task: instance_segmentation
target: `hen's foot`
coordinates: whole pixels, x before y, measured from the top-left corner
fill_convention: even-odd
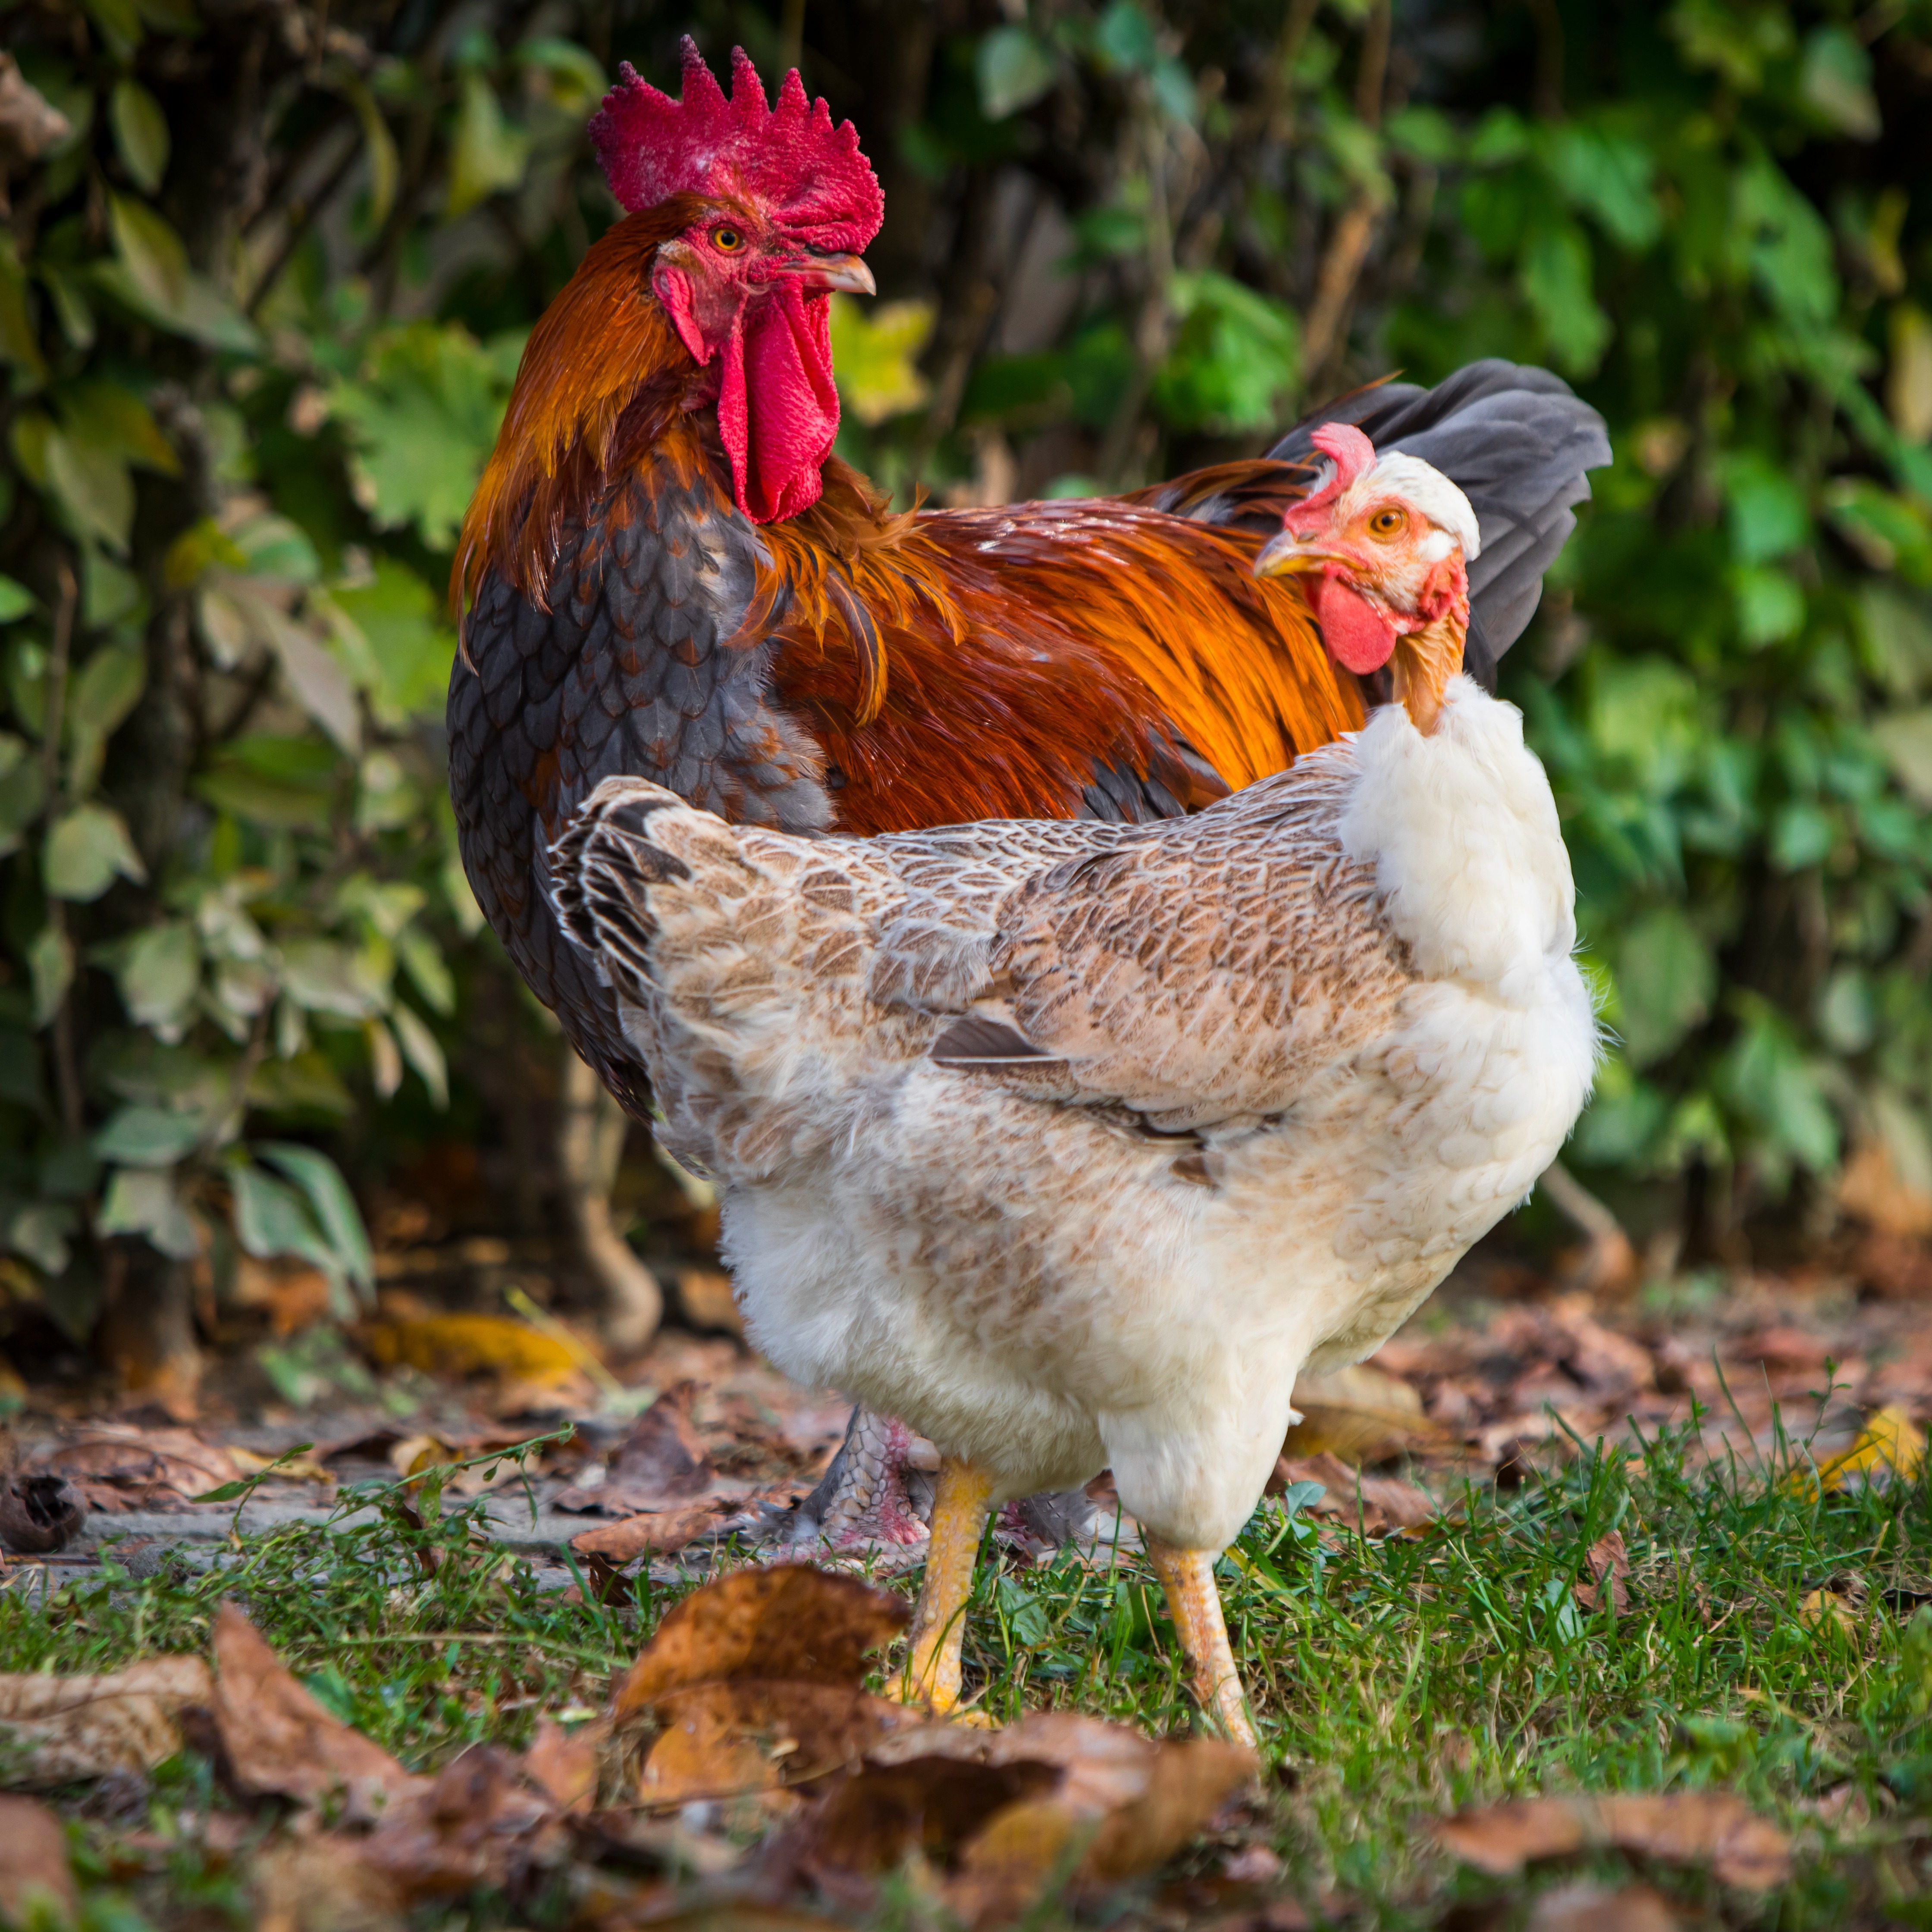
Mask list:
[[[1244,1689],[1230,1644],[1213,1571],[1216,1552],[1178,1548],[1148,1534],[1144,1540],[1147,1554],[1163,1587],[1167,1604],[1189,1661],[1191,1688],[1204,1714],[1234,1742],[1257,1750],[1258,1742],[1247,1711]]]
[[[932,1508],[932,1478],[940,1461],[935,1450],[902,1423],[861,1406],[854,1409],[844,1440],[820,1483],[796,1512],[788,1540],[795,1548],[824,1546],[838,1552],[915,1551],[928,1540],[925,1517]]]
[[[888,1694],[905,1703],[924,1703],[941,1715],[952,1712],[958,1703],[962,1674],[962,1650],[964,1621],[980,1544],[988,1516],[992,1483],[991,1474],[963,1460],[943,1460],[936,1486],[926,1574],[913,1622],[908,1654],[900,1676],[888,1688]]]

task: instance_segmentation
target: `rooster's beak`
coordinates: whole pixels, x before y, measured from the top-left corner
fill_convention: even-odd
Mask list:
[[[1252,570],[1258,578],[1312,572],[1331,562],[1352,567],[1356,561],[1342,552],[1324,546],[1316,541],[1301,538],[1295,532],[1283,530],[1268,542],[1254,559]]]
[[[811,255],[790,270],[810,284],[812,292],[837,291],[870,296],[876,294],[876,284],[872,272],[858,254]]]

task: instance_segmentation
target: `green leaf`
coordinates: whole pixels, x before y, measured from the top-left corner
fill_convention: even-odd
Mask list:
[[[1727,1096],[1770,1149],[1816,1172],[1828,1171],[1837,1162],[1840,1142],[1838,1126],[1815,1068],[1800,1052],[1784,1019],[1755,1000],[1748,1008],[1748,1018],[1720,1069],[1720,1083]]]
[[[112,452],[128,463],[145,466],[163,475],[177,477],[182,474],[179,459],[144,400],[127,387],[111,381],[94,379],[62,385],[54,393],[69,437]]]
[[[1734,572],[1733,584],[1739,635],[1748,646],[1756,647],[1794,637],[1802,629],[1807,614],[1804,592],[1795,579],[1780,571],[1750,566]]]
[[[1782,806],[1772,818],[1769,841],[1771,858],[1778,870],[1786,872],[1797,872],[1822,862],[1830,854],[1837,841],[1837,827],[1832,816],[1820,807],[1805,801],[1795,801]]]
[[[542,76],[542,83],[552,105],[561,113],[579,119],[587,118],[600,101],[609,84],[603,69],[589,50],[573,40],[553,35],[538,35],[521,43],[516,50],[516,59],[530,75]]]
[[[1802,547],[1810,536],[1810,523],[1804,493],[1797,482],[1775,462],[1755,452],[1742,452],[1726,462],[1723,472],[1732,550],[1741,562],[1748,564],[1766,562]]]
[[[45,381],[48,368],[40,350],[28,303],[28,283],[10,232],[0,227],[0,359],[22,370],[32,386]]]
[[[170,1167],[194,1150],[206,1134],[208,1123],[200,1117],[144,1104],[124,1106],[93,1136],[92,1149],[101,1159],[128,1166],[142,1168]]]
[[[1665,906],[1640,916],[1625,928],[1617,950],[1617,982],[1622,1007],[1622,1029],[1626,1053],[1632,1065],[1641,1069],[1665,1057],[1710,1015],[1717,988],[1717,965],[1706,942],[1680,909]]]
[[[1610,319],[1598,303],[1594,293],[1592,252],[1587,238],[1574,223],[1540,226],[1525,250],[1520,272],[1520,286],[1557,362],[1568,373],[1585,376],[1594,371],[1615,331]]]
[[[1834,130],[1856,140],[1875,141],[1882,132],[1881,117],[1872,86],[1872,62],[1866,47],[1853,32],[1842,26],[1827,25],[1815,28],[1805,41],[1798,86],[1804,100]]]
[[[447,1016],[454,1011],[455,988],[450,970],[435,942],[421,930],[412,927],[403,932],[398,940],[398,952],[408,977],[428,1005],[437,1013]]]
[[[530,148],[530,134],[504,118],[494,88],[483,72],[472,68],[461,76],[457,124],[449,150],[448,184],[444,219],[452,222],[493,194],[513,190],[521,186],[527,169]]]
[[[69,691],[68,721],[71,736],[106,740],[130,714],[146,688],[148,668],[146,652],[138,644],[110,642],[96,650],[74,679]]]
[[[51,926],[43,928],[29,942],[26,950],[33,988],[33,1022],[37,1030],[46,1027],[58,1012],[73,980],[75,962],[72,944],[64,932]]]
[[[165,1040],[179,1039],[201,984],[201,950],[194,927],[190,922],[177,920],[148,927],[135,936],[117,976],[124,1005],[136,1024],[152,1028]]]
[[[1058,75],[1051,52],[1023,26],[1007,26],[992,30],[980,42],[975,56],[975,75],[982,111],[989,120],[998,122],[1034,104],[1053,88]]]
[[[26,587],[10,578],[0,574],[0,624],[10,623],[30,614],[36,607],[36,600]]]
[[[126,553],[134,511],[134,484],[125,464],[114,451],[97,443],[77,442],[57,430],[48,434],[43,445],[49,486],[78,535],[94,537],[118,553]]]
[[[392,208],[400,168],[394,140],[372,92],[361,76],[351,72],[344,74],[339,85],[356,110],[362,129],[370,178],[368,223],[371,231],[381,230]]]
[[[170,155],[170,136],[165,116],[153,96],[131,78],[124,77],[116,83],[110,99],[110,119],[117,150],[130,175],[143,190],[152,194],[160,188]]]
[[[22,740],[10,734],[0,734],[0,856],[20,848],[25,831],[44,808],[46,792],[46,774],[40,759]]]
[[[280,950],[281,979],[290,996],[304,1009],[351,1018],[364,1018],[380,1010],[381,987],[369,983],[355,949],[334,941],[316,938],[300,938],[287,940]]]
[[[446,1109],[449,1101],[446,1063],[440,1046],[427,1024],[407,1006],[398,1002],[392,1007],[388,1016],[405,1060],[422,1079],[434,1104],[440,1109]]]
[[[1932,810],[1932,706],[1881,719],[1874,728],[1873,736],[1901,787],[1922,806]]]
[[[372,581],[352,586],[334,586],[317,604],[357,685],[365,692],[376,720],[388,730],[400,730],[412,720],[439,718],[443,712],[456,646],[455,634],[445,620],[445,605],[422,578],[391,557],[377,556]]]
[[[142,1235],[160,1252],[178,1260],[191,1260],[199,1253],[201,1244],[196,1223],[178,1201],[171,1174],[154,1168],[122,1168],[114,1172],[97,1216],[96,1227],[102,1234],[126,1234]]]
[[[1554,131],[1548,154],[1551,171],[1571,203],[1594,216],[1614,240],[1627,250],[1637,252],[1651,247],[1663,231],[1663,214],[1651,185],[1655,164],[1648,148],[1634,139],[1572,122]]]
[[[1172,348],[1153,386],[1154,398],[1163,414],[1179,428],[1203,427],[1222,434],[1272,427],[1284,395],[1299,379],[1299,326],[1290,310],[1256,290],[1212,270],[1175,275],[1170,297],[1182,318]]]
[[[147,874],[119,814],[105,806],[91,803],[77,807],[54,823],[48,833],[43,854],[43,880],[51,896],[70,901],[89,902],[100,896],[117,875],[140,884]]]
[[[339,384],[329,396],[329,413],[344,427],[352,446],[352,473],[358,500],[379,529],[413,526],[430,549],[449,550],[496,434],[511,381],[496,359],[460,326],[422,322],[379,334],[356,381]]]
[[[338,1167],[326,1155],[311,1148],[293,1143],[268,1143],[258,1148],[258,1154],[300,1186],[348,1279],[366,1296],[373,1296],[375,1281],[373,1256],[360,1211]]]
[[[110,226],[116,247],[116,258],[94,270],[98,285],[134,312],[164,328],[219,350],[250,353],[261,346],[257,333],[214,284],[190,268],[181,239],[156,212],[128,196],[109,195]]]
[[[70,1240],[79,1228],[79,1217],[72,1207],[61,1204],[38,1202],[14,1209],[6,1220],[4,1246],[34,1263],[44,1274],[55,1276],[64,1273],[71,1259]]]
[[[869,311],[850,297],[836,294],[831,299],[830,326],[836,382],[842,400],[854,418],[869,426],[925,404],[930,388],[916,364],[931,334],[936,310],[929,301],[904,301],[877,304]]]
[[[335,1282],[343,1280],[346,1271],[334,1248],[319,1228],[302,1193],[253,1165],[238,1163],[229,1170],[233,1192],[235,1232],[244,1251],[260,1259],[290,1256],[311,1262]]]

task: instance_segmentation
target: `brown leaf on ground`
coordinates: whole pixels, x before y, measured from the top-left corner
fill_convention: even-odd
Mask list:
[[[694,1330],[720,1331],[742,1337],[745,1332],[742,1314],[737,1306],[730,1276],[715,1269],[688,1268],[678,1269],[675,1278],[678,1301],[686,1323]]]
[[[386,1805],[427,1790],[430,1780],[410,1774],[373,1742],[328,1713],[296,1680],[232,1601],[224,1600],[218,1610],[212,1641],[217,1673],[213,1706],[218,1730],[236,1780],[244,1790],[256,1794],[279,1794],[316,1804],[338,1790],[346,1792],[350,1816],[364,1818],[377,1816]]]
[[[1424,1415],[1420,1396],[1408,1382],[1383,1367],[1365,1361],[1324,1376],[1304,1376],[1296,1383],[1293,1401],[1303,1420],[1288,1431],[1281,1453],[1289,1458],[1307,1458],[1328,1453],[1356,1467],[1372,1466],[1406,1452],[1450,1449],[1457,1445],[1454,1435]]]
[[[1021,1801],[1042,1796],[1060,1783],[1058,1768],[1042,1761],[995,1765],[969,1760],[928,1755],[888,1765],[866,1765],[837,1784],[799,1833],[795,1855],[814,1876],[873,1874],[895,1869],[914,1850],[935,1863],[946,1859],[999,1812]]]
[[[0,1476],[0,1543],[10,1552],[21,1554],[47,1554],[64,1549],[79,1534],[88,1511],[85,1493],[61,1474],[45,1472]]]
[[[1791,1870],[1789,1840],[1783,1832],[1729,1792],[1689,1792],[1666,1795],[1619,1794],[1604,1797],[1542,1798],[1500,1804],[1437,1821],[1432,1828],[1439,1842],[1462,1860],[1495,1876],[1514,1876],[1526,1863],[1607,1845],[1678,1864],[1708,1864],[1720,1880],[1748,1889],[1765,1890],[1783,1882]]]
[[[716,1470],[692,1420],[692,1409],[699,1390],[697,1383],[687,1381],[664,1391],[639,1418],[617,1453],[611,1458],[605,1481],[596,1487],[565,1489],[554,1500],[556,1509],[624,1516],[688,1502],[707,1492],[716,1479]]]
[[[70,1440],[37,1457],[34,1466],[65,1478],[80,1490],[91,1508],[106,1511],[177,1507],[238,1479],[242,1472],[225,1448],[184,1428],[142,1429],[124,1424],[102,1423],[86,1426]]]
[[[1667,1899],[1648,1885],[1636,1884],[1615,1888],[1591,1882],[1560,1887],[1540,1894],[1535,1900],[1525,1932],[1674,1932],[1679,1922]]]
[[[1338,1518],[1366,1535],[1422,1527],[1440,1514],[1434,1498],[1418,1486],[1398,1478],[1364,1475],[1330,1452],[1312,1456],[1279,1458],[1268,1486],[1269,1493],[1278,1495],[1296,1483],[1309,1482],[1322,1485],[1326,1493],[1305,1507],[1310,1514]]]
[[[611,1715],[621,1722],[678,1689],[718,1679],[746,1678],[852,1686],[863,1677],[866,1654],[896,1636],[910,1618],[908,1606],[892,1593],[806,1564],[786,1564],[734,1573],[693,1593],[670,1610],[613,1695]]]
[[[523,1774],[544,1794],[559,1812],[589,1812],[595,1805],[604,1754],[611,1738],[610,1720],[599,1718],[568,1730],[548,1715],[539,1719],[532,1742],[523,1756]]]
[[[514,1762],[488,1745],[476,1744],[463,1752],[432,1780],[416,1779],[416,1789],[398,1797],[386,1808],[376,1830],[356,1846],[362,1862],[386,1876],[407,1902],[462,1893],[482,1885],[502,1886],[515,1874],[560,1860],[567,1841],[552,1822],[555,1809],[547,1796],[525,1786]]]
[[[50,1907],[65,1922],[77,1913],[78,1895],[69,1864],[67,1834],[57,1816],[38,1800],[15,1796],[0,1796],[0,1918],[12,1926],[44,1923]]]
[[[682,1509],[633,1515],[584,1531],[571,1539],[570,1548],[582,1557],[598,1556],[610,1564],[620,1566],[644,1556],[673,1553],[721,1524],[725,1520],[720,1509],[705,1502]]]
[[[1608,1582],[1613,1616],[1621,1618],[1630,1608],[1630,1594],[1626,1580],[1631,1568],[1621,1533],[1612,1530],[1590,1547],[1585,1559],[1594,1580],[1592,1584],[1576,1583],[1573,1588],[1576,1600],[1587,1610],[1597,1609],[1603,1589]]]
[[[198,1656],[165,1655],[142,1659],[118,1673],[56,1677],[37,1673],[0,1676],[0,1748],[11,1781],[55,1784],[98,1778],[114,1772],[143,1772],[182,1748],[181,1713],[189,1707],[209,1704],[212,1689],[207,1666]]]
[[[400,1932],[404,1924],[401,1899],[389,1877],[363,1861],[360,1843],[333,1833],[312,1838],[290,1838],[265,1845],[249,1868],[254,1899],[256,1932]]]
[[[865,1753],[898,1734],[926,1728],[931,1721],[923,1712],[868,1694],[854,1685],[737,1678],[704,1683],[663,1694],[653,1706],[662,1728],[644,1757],[638,1776],[638,1795],[646,1803],[664,1805],[767,1792],[820,1779],[858,1761]]]

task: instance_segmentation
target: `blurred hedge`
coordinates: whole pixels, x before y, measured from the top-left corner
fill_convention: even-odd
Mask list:
[[[896,489],[974,501],[1126,484],[1262,443],[1300,405],[1398,366],[1426,380],[1485,353],[1550,363],[1605,411],[1619,455],[1538,623],[1505,669],[1560,789],[1592,950],[1621,1040],[1576,1154],[1612,1183],[1681,1177],[1693,1236],[1722,1242],[1754,1207],[1790,1198],[1828,1220],[1832,1179],[1854,1141],[1882,1147],[1892,1180],[1932,1187],[1932,5],[1528,5],[1239,0],[1201,6],[787,0],[782,14],[596,1],[11,1],[0,116],[12,200],[0,248],[7,476],[0,486],[0,838],[5,878],[0,1011],[0,1226],[8,1289],[84,1335],[106,1288],[168,1283],[198,1252],[304,1256],[352,1295],[370,1285],[367,1244],[329,1150],[366,1169],[454,1108],[454,1132],[487,1133],[474,1014],[506,975],[454,865],[440,764],[448,553],[530,323],[613,213],[581,128],[620,58],[666,80],[687,27],[716,60],[739,39],[773,78],[802,45],[807,80],[858,121],[888,193],[878,305],[843,304],[836,324],[850,454]]]

